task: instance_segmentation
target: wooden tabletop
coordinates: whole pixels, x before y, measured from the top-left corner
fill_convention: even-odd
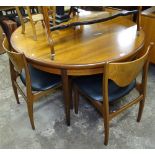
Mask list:
[[[120,17],[106,22],[91,25],[87,25],[79,27],[56,31],[52,32],[51,34],[54,42],[55,56],[54,60],[51,60],[51,55],[49,46],[47,40],[45,31],[43,28],[41,23],[39,21],[36,25],[37,41],[33,41],[33,36],[32,29],[30,23],[26,23],[26,30],[25,34],[21,34],[21,27],[18,28],[13,34],[11,38],[11,42],[12,46],[16,51],[20,52],[24,52],[29,61],[55,67],[56,68],[62,68],[84,66],[94,65],[98,64],[102,64],[106,61],[117,61],[125,59],[136,53],[142,46],[144,42],[144,34],[142,29],[137,36],[137,31],[135,23],[128,19],[124,17]]]

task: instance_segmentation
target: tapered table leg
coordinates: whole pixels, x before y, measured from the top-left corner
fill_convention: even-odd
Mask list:
[[[72,81],[70,76],[69,78],[69,88],[70,100],[70,109],[74,110],[73,109],[73,105],[72,94]]]
[[[71,99],[71,82],[69,76],[67,75],[67,71],[66,70],[62,70],[61,72],[62,76],[62,80],[63,90],[64,102],[65,110],[66,118],[66,122],[69,127],[70,124],[70,113]]]

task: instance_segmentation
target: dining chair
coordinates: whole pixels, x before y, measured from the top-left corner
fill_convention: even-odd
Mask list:
[[[137,122],[140,122],[144,106],[144,104],[146,96],[147,76],[149,61],[149,52],[153,45],[151,42],[145,54],[136,59],[132,61],[126,62],[120,62],[114,63],[110,62],[106,62],[103,68],[103,74],[94,75],[90,76],[78,77],[74,79],[73,78],[74,96],[74,105],[76,115],[78,112],[79,98],[79,94],[80,94],[87,98],[101,113],[103,117],[104,123],[104,129],[105,133],[104,144],[106,145],[108,144],[109,134],[109,122],[116,116],[130,107],[138,103],[139,103],[139,110],[137,120]],[[134,89],[135,87],[139,93],[138,97],[126,104],[125,104],[115,111],[110,112],[109,109],[109,103],[112,103],[117,100],[126,95],[131,91]],[[142,79],[140,83],[136,82],[136,78],[139,74],[142,70]]]
[[[37,40],[37,36],[35,26],[37,22],[41,21],[44,28],[43,17],[43,16],[41,12],[41,7],[39,7],[36,9],[40,12],[39,13],[33,14],[32,15],[31,10],[29,6],[26,6],[25,9],[27,11],[27,15],[29,16],[23,17],[23,16],[20,10],[20,7],[16,6],[16,10],[21,23],[22,28],[22,32],[24,35],[25,31],[25,22],[28,21],[29,21],[32,27],[33,34],[34,40]]]
[[[27,103],[28,114],[32,128],[33,129],[35,129],[34,121],[33,116],[33,107],[34,101],[35,101],[41,97],[46,95],[50,93],[55,91],[56,89],[57,88],[61,86],[61,77],[57,75],[51,74],[37,69],[32,66],[33,65],[28,64],[28,63],[25,57],[24,53],[17,53],[13,51],[10,50],[9,42],[8,42],[6,37],[5,36],[3,43],[3,47],[7,53],[9,58],[10,70],[12,85],[17,103],[19,104],[20,102],[19,103],[18,90]],[[17,80],[19,76],[21,80],[21,81],[26,87],[26,92],[25,94],[21,87],[18,83]]]

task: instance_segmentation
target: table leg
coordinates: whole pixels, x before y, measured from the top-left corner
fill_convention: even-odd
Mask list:
[[[71,80],[67,74],[67,71],[65,70],[63,70],[61,71],[62,75],[61,73],[62,77],[62,81],[63,89],[64,102],[65,110],[66,118],[66,122],[69,127],[70,123],[70,113],[71,99],[71,81],[69,80]]]
[[[70,77],[69,78],[69,83],[70,89],[69,87],[70,100],[70,109],[74,110],[73,109],[73,105],[72,94],[72,81]]]

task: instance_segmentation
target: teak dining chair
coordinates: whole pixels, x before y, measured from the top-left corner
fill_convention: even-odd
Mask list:
[[[144,106],[145,99],[146,95],[147,77],[148,68],[149,62],[149,52],[153,44],[154,43],[151,43],[148,48],[144,55],[137,59],[133,61],[128,62],[112,63],[105,63],[103,70],[103,74],[99,75],[87,76],[83,77],[79,77],[73,80],[74,86],[74,95],[75,113],[78,113],[79,95],[79,93],[86,97],[101,113],[103,117],[105,134],[104,143],[106,145],[108,144],[109,134],[109,124],[110,120],[119,114],[133,105],[139,103],[139,110],[138,114],[137,121],[140,122]],[[109,103],[117,100],[126,95],[132,90],[135,88],[137,88],[138,92],[139,92],[139,96],[135,99],[119,108],[118,110],[111,112],[109,110]],[[142,70],[143,70],[141,83],[137,83],[135,79]]]
[[[9,58],[10,68],[10,70],[12,85],[16,99],[16,100],[19,105],[18,91],[19,91],[27,103],[28,113],[32,129],[35,129],[34,121],[33,116],[33,107],[34,101],[35,101],[39,98],[46,95],[46,94],[50,93],[60,86],[61,84],[61,77],[57,75],[56,75],[41,71],[28,64],[24,54],[22,53],[18,53],[11,51],[10,52],[9,44],[5,36],[3,43],[3,47],[7,53]],[[26,96],[25,94],[22,90],[20,86],[17,82],[17,78],[20,77],[21,80],[26,87]]]
[[[36,14],[32,14],[31,11],[30,7],[28,6],[25,7],[25,8],[27,12],[27,14],[28,16],[24,18],[27,19],[29,21],[30,21],[32,28],[34,40],[37,40],[37,36],[36,32],[35,25],[37,22],[41,21],[44,28],[43,17],[43,16],[41,12]],[[20,22],[21,22],[22,30],[23,35],[25,32],[25,22],[23,16],[20,11],[20,8],[17,6],[16,5],[16,9]],[[37,10],[40,11],[41,11],[41,9],[39,6]]]

